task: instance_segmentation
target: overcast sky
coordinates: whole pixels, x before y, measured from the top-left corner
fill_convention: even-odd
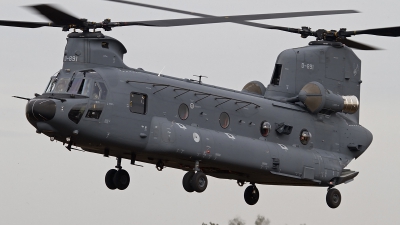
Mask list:
[[[182,224],[200,224],[204,222],[227,224],[230,219],[239,216],[249,224],[253,224],[257,215],[261,214],[270,219],[272,225],[283,224],[294,225],[304,223],[308,225],[369,224],[398,224],[400,220],[399,166],[400,162],[399,135],[399,103],[400,39],[396,38],[361,35],[352,39],[386,49],[382,51],[354,51],[362,61],[361,117],[360,123],[374,134],[374,142],[364,154],[347,167],[361,172],[354,182],[336,187],[342,192],[342,203],[338,209],[330,209],[325,203],[326,188],[306,187],[287,187],[258,185],[261,197],[255,206],[248,206],[243,199],[244,187],[238,187],[235,181],[210,178],[207,190],[202,194],[184,192],[181,182],[184,172],[168,168],[159,173],[153,165],[145,164],[143,168],[130,166],[128,160],[123,160],[122,165],[131,175],[131,185],[125,191],[110,191],[104,184],[104,174],[116,164],[115,158],[105,158],[101,155],[66,150],[60,143],[50,142],[48,137],[36,134],[35,129],[27,121],[24,114],[26,101],[11,98],[12,94],[32,98],[34,93],[42,93],[51,76],[62,67],[62,60],[67,34],[56,28],[29,29],[0,27],[0,64],[1,68],[0,97],[0,145],[0,220],[2,224],[161,224],[169,225]],[[209,76],[205,83],[240,90],[248,81],[255,80],[268,84],[277,55],[283,50],[307,45],[313,38],[303,39],[294,34],[234,24],[218,24],[168,28],[135,27],[115,28],[112,32],[104,33],[120,40],[128,50],[124,60],[127,65],[135,68],[140,67],[157,73],[165,67],[162,73],[182,78],[192,78],[193,74]],[[174,0],[152,0],[147,3],[213,15],[235,15],[319,10],[354,9],[363,12],[358,14],[267,20],[261,22],[269,24],[294,27],[309,26],[313,28],[336,29],[346,27],[350,30],[396,26],[400,26],[399,0],[367,1],[363,0],[353,1],[344,0],[328,1],[274,1],[204,0],[200,1]],[[96,0],[77,0],[63,1],[51,0],[37,3],[55,3],[77,17],[85,17],[92,21],[101,21],[107,17],[115,21],[134,21],[158,19],[190,18],[180,14]],[[21,0],[2,0],[0,4],[0,20],[48,21],[20,6],[33,5],[35,1]]]

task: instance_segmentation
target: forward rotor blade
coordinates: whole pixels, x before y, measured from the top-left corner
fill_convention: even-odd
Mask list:
[[[347,31],[346,34],[355,35],[363,34],[367,34],[381,36],[385,36],[396,37],[400,36],[400,27],[389,27],[385,28],[381,28],[371,29],[356,31]]]
[[[105,0],[107,1],[120,3],[133,5],[156,9],[167,11],[184,14],[196,16],[203,17],[215,17],[211,15],[209,15],[199,13],[186,11],[182,10],[169,8],[165,7],[158,6],[147,4],[135,2],[120,0]]]
[[[356,13],[360,12],[353,10],[330,10],[328,11],[314,11],[298,12],[280,13],[264,14],[254,15],[234,16],[230,16],[230,18],[235,17],[237,18],[237,21],[244,20],[257,20],[268,19],[285,18],[298,17],[311,16],[326,15],[341,14]],[[135,2],[128,1],[122,0],[105,0],[108,1],[115,2],[134,5],[139,6],[150,8],[179,13],[196,16],[203,17],[214,17],[214,16],[192,12],[181,10],[164,7]]]
[[[248,20],[257,20],[272,19],[281,18],[298,17],[314,15],[327,15],[332,14],[332,11],[315,11],[313,12],[299,12],[285,13],[263,14],[246,15],[230,16],[213,17],[199,18],[181,19],[159,20],[144,21],[132,22],[120,22],[118,26],[128,26],[132,25],[151,26],[161,27],[184,26],[189,25],[210,24],[214,23],[235,22],[240,22]],[[342,10],[343,14],[345,12],[347,13],[355,11],[350,10]]]
[[[358,13],[358,11],[352,10],[340,10],[320,11],[298,12],[280,13],[266,14],[250,15],[234,16],[220,17],[204,14],[169,8],[141,3],[122,0],[105,0],[108,1],[139,6],[156,9],[173,12],[202,17],[207,18],[213,18],[216,20],[207,20],[199,18],[195,18],[199,21],[192,19],[192,21],[172,21],[165,20],[165,22],[161,21],[147,21],[137,22],[143,24],[132,24],[132,25],[155,26],[182,26],[187,25],[206,24],[213,23],[232,22],[245,25],[264,28],[271,29],[277,29],[272,27],[276,27],[267,25],[250,22],[245,21],[248,20],[255,20],[270,19],[283,18],[300,17],[309,16],[326,15],[341,14],[354,13]]]
[[[83,26],[83,21],[60,10],[50,5],[44,4],[40,4],[42,5],[38,5],[28,6],[31,8],[35,10],[39,13],[47,18],[54,23],[58,25],[69,25],[73,24],[79,26]]]
[[[347,39],[344,39],[339,41],[349,47],[361,50],[382,50],[382,49],[372,46],[368,45],[358,42]]]
[[[108,1],[120,3],[127,4],[144,7],[161,10],[173,12],[178,13],[195,16],[202,17],[216,17],[216,16],[199,13],[187,11],[176,9],[158,6],[147,4],[122,0],[105,0]],[[242,21],[238,22],[233,22],[235,23],[250,26],[267,29],[275,29],[288,31],[288,29],[293,29],[291,28],[285,28],[279,29],[280,27],[264,24],[252,22],[245,21]],[[298,33],[299,28],[298,30],[294,33]],[[356,12],[358,11],[353,11]]]
[[[56,26],[52,23],[40,22],[34,22],[16,21],[12,21],[0,20],[0,26],[7,26],[16,27],[33,28],[37,28],[45,26]]]

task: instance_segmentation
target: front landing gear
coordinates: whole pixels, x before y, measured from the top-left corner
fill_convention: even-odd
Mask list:
[[[327,203],[330,208],[336,208],[340,205],[341,201],[341,196],[340,191],[334,188],[329,188],[326,197],[326,201]]]
[[[195,191],[199,193],[203,192],[207,188],[208,182],[207,176],[199,169],[199,163],[197,160],[195,166],[194,170],[197,172],[191,171],[187,172],[184,176],[182,182],[183,188],[188,192],[193,192]]]
[[[249,205],[253,205],[257,203],[259,199],[259,192],[255,184],[253,184],[249,186],[245,189],[244,196],[244,198],[247,204]]]
[[[117,158],[117,164],[116,168],[119,170],[113,169],[109,170],[106,174],[105,178],[105,182],[107,187],[112,190],[117,189],[122,190],[126,189],[129,185],[130,181],[130,177],[128,172],[122,169],[121,164],[121,158]]]

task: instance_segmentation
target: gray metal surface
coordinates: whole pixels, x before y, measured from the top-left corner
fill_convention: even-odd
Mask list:
[[[103,82],[107,88],[107,99],[96,99],[92,96],[75,95],[68,93],[45,93],[31,100],[45,99],[54,102],[56,107],[54,118],[43,121],[29,120],[38,131],[63,143],[79,147],[86,151],[129,159],[135,154],[136,160],[155,164],[161,160],[165,166],[186,170],[192,170],[196,161],[200,161],[200,169],[208,175],[216,177],[254,183],[279,185],[334,186],[338,178],[343,183],[342,172],[352,159],[359,157],[368,147],[372,141],[372,134],[358,123],[358,113],[348,114],[337,112],[329,114],[309,113],[306,107],[299,102],[291,103],[283,100],[297,96],[304,85],[312,81],[317,81],[336,94],[360,96],[360,70],[361,62],[348,47],[336,48],[324,45],[285,50],[278,56],[277,64],[283,64],[279,85],[268,85],[264,96],[257,94],[226,89],[188,80],[170,77],[127,67],[123,61],[123,55],[127,51],[119,41],[98,33],[83,34],[72,33],[67,40],[64,56],[64,64],[57,77],[59,81],[63,78],[82,78],[98,83]],[[130,109],[130,93],[146,95],[146,114],[132,113]],[[80,103],[86,106],[81,118],[76,124],[68,116],[71,109]],[[88,110],[93,103],[103,107],[99,118],[87,118]],[[189,115],[186,120],[179,119],[178,108],[183,103],[187,105]],[[268,121],[272,126],[268,136],[264,138],[260,131],[263,121]],[[229,115],[229,126],[225,129],[221,127],[219,117],[224,111]],[[292,128],[289,135],[274,131],[280,123]],[[307,130],[312,135],[307,144],[301,144],[300,135],[303,130]],[[27,112],[33,109],[28,103]]]

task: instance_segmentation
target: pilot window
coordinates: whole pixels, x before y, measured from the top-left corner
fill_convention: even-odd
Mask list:
[[[101,93],[100,94],[101,100],[105,100],[107,96],[107,89],[104,83],[103,82],[99,82],[100,89]]]
[[[54,89],[57,81],[57,78],[56,77],[52,77],[45,91],[45,93],[53,92]]]
[[[100,82],[94,82],[94,88],[93,93],[91,97],[93,99],[97,100],[102,99],[100,100],[105,100],[107,96],[107,89],[104,83]]]
[[[281,73],[282,68],[282,64],[275,64],[275,66],[272,78],[270,83],[273,85],[279,85]]]
[[[130,102],[129,107],[130,105],[130,110],[132,113],[145,114],[146,114],[147,102],[147,95],[139,93],[135,93],[133,91],[130,95]]]
[[[77,94],[84,95],[88,96],[89,95],[91,83],[89,79],[78,78],[74,78],[70,83],[70,85],[68,88],[67,92],[71,94]]]
[[[53,93],[63,93],[67,92],[67,89],[69,85],[70,79],[71,78],[64,78],[66,77],[57,79],[54,90],[53,89]]]

